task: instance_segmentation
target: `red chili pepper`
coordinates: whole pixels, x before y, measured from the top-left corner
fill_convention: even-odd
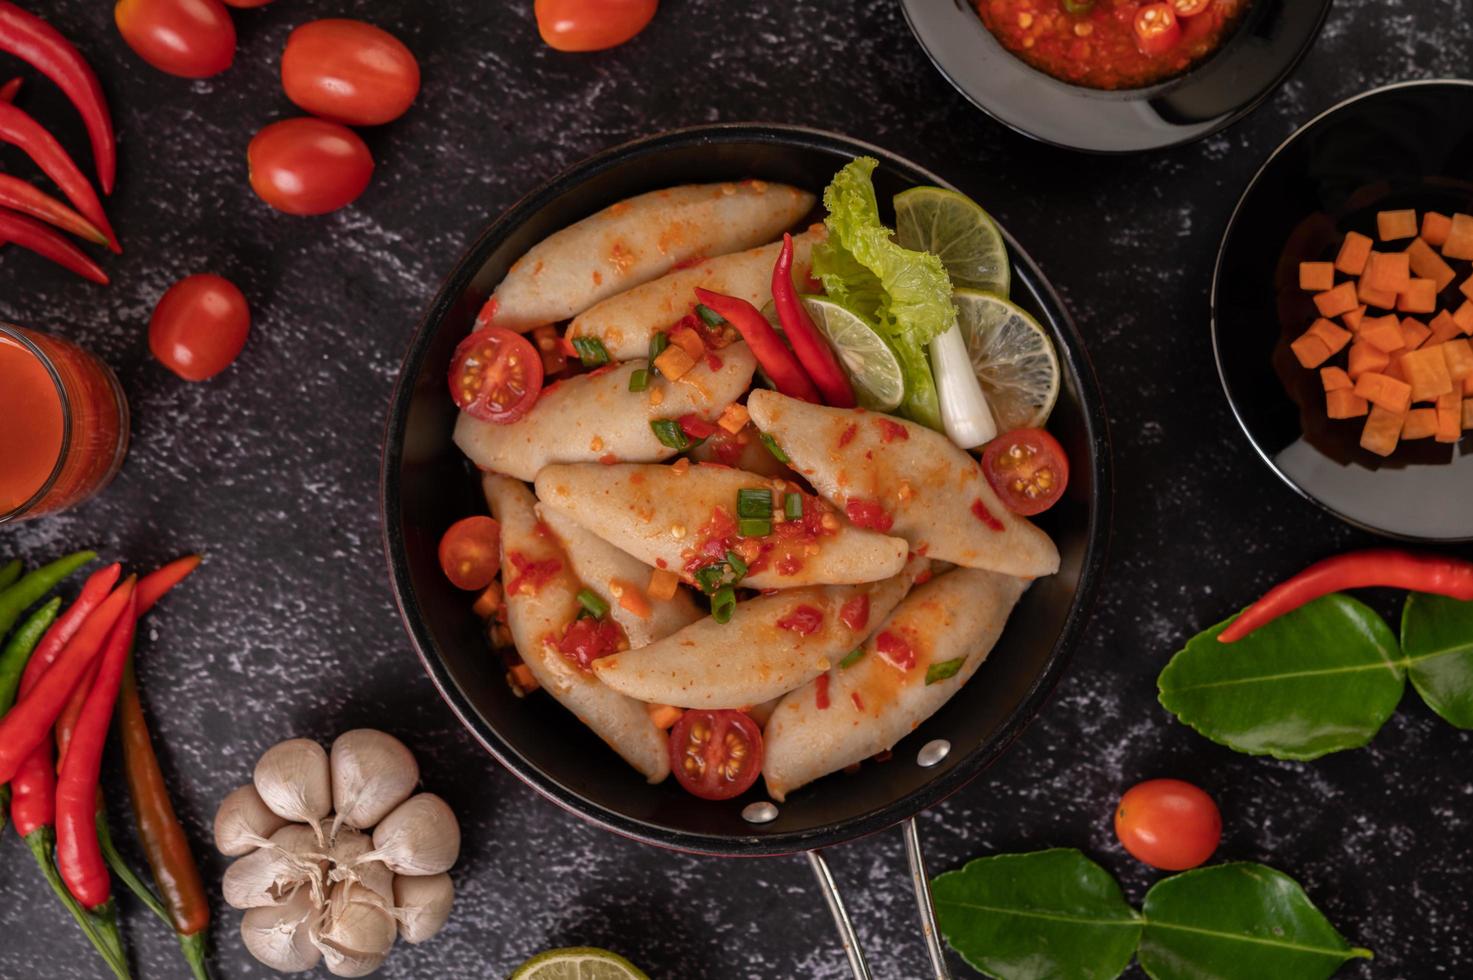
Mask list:
[[[699,301],[727,320],[744,338],[764,371],[773,382],[780,393],[816,404],[820,402],[819,392],[791,350],[783,343],[766,319],[752,304],[742,299],[712,292],[698,287],[695,291]]]
[[[123,586],[127,603],[108,636],[99,674],[89,694],[72,744],[62,762],[57,785],[56,817],[58,869],[73,896],[88,910],[108,901],[111,881],[97,834],[97,797],[102,754],[131,646],[137,617],[137,600],[131,581]]]
[[[66,231],[100,245],[108,244],[107,236],[103,232],[77,212],[27,182],[6,174],[0,174],[0,206],[32,216]]]
[[[798,358],[828,406],[851,408],[857,404],[853,390],[847,375],[827,341],[818,330],[799,298],[792,279],[794,248],[791,234],[784,233],[782,248],[773,270],[771,288],[777,314],[786,336]]]
[[[1473,562],[1440,555],[1391,549],[1371,549],[1348,553],[1320,561],[1272,589],[1238,616],[1218,637],[1219,642],[1232,643],[1279,617],[1325,595],[1349,589],[1373,587],[1387,587],[1440,595],[1465,601],[1473,600]]]
[[[0,86],[0,101],[7,102],[14,102],[23,84],[23,77],[17,76]]]
[[[96,679],[100,665],[100,658],[92,661],[83,677],[73,690],[66,704],[54,725],[54,736],[57,750],[58,770],[64,762],[71,740],[85,704]]]
[[[693,413],[689,413],[680,417],[678,423],[682,431],[692,439],[705,439],[715,434],[716,426]]]
[[[88,133],[101,185],[105,193],[111,194],[115,183],[116,153],[111,117],[98,79],[88,64],[66,38],[44,21],[11,3],[0,0],[0,48],[31,65],[54,82],[67,96],[82,117]]]
[[[195,570],[201,563],[202,555],[188,555],[168,563],[139,580],[137,587],[138,612],[140,616],[152,608],[161,597]]]
[[[48,226],[16,212],[0,209],[0,240],[8,241],[34,252],[93,282],[104,285],[109,283],[109,277],[94,261],[60,234]]]
[[[84,584],[76,600],[52,625],[37,646],[22,676],[18,694],[21,700],[28,694],[90,615],[110,594],[121,572],[121,567],[117,562],[93,572]]]
[[[22,149],[62,191],[74,207],[103,231],[111,248],[120,253],[121,249],[95,191],[60,143],[48,131],[22,110],[8,103],[0,102],[0,141],[8,142]]]
[[[12,792],[11,819],[19,836],[27,837],[37,829],[53,825],[55,809],[55,772],[52,761],[52,748],[49,741],[43,740],[19,768],[10,783]]]

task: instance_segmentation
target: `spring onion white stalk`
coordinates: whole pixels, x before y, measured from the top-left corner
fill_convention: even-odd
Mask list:
[[[952,326],[930,343],[929,352],[936,383],[943,425],[947,436],[961,449],[970,449],[991,441],[997,434],[996,425],[987,400],[974,371],[964,338],[958,325],[953,321]]]

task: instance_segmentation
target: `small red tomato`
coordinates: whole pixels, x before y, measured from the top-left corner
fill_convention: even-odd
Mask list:
[[[394,36],[372,24],[350,19],[325,19],[304,24],[291,32],[281,61],[282,84],[287,97],[304,111],[350,125],[372,126],[386,123],[401,116],[413,102],[420,88],[420,70],[414,55]]]
[[[761,771],[764,751],[761,731],[753,720],[742,712],[728,709],[716,710],[693,709],[686,712],[671,730],[669,745],[670,768],[682,787],[698,797],[709,800],[724,800],[740,795],[754,783]]]
[[[1025,516],[1033,516],[1050,508],[1061,498],[1067,486],[1069,471],[1067,455],[1056,439],[1045,430],[1031,428],[1014,430],[998,437],[985,446],[981,463],[984,475],[994,491],[1012,512]]]
[[[223,72],[232,65],[236,47],[236,33],[230,15],[220,0],[119,0],[114,10],[115,22],[124,40],[144,61],[163,72],[184,78],[205,78]]]
[[[439,545],[438,554],[442,570],[453,585],[467,591],[485,589],[498,574],[500,562],[500,524],[492,518],[484,516],[471,516],[456,522],[443,535]]]
[[[222,0],[227,5],[235,8],[244,9],[257,8],[265,5],[272,0]]]
[[[1172,6],[1177,17],[1182,18],[1189,18],[1194,17],[1206,11],[1211,5],[1214,0],[1172,0]]]
[[[233,283],[217,275],[197,274],[181,280],[166,291],[154,309],[148,328],[149,351],[163,364],[186,381],[202,381],[220,373],[234,361],[243,348],[249,332],[250,313],[246,298]]]
[[[1161,2],[1146,4],[1138,9],[1134,22],[1137,45],[1140,51],[1147,56],[1159,55],[1169,50],[1177,44],[1181,36],[1181,28],[1171,4]]]
[[[1222,823],[1218,807],[1208,794],[1190,783],[1173,779],[1154,779],[1137,784],[1123,795],[1115,811],[1114,824],[1117,837],[1128,852],[1144,863],[1163,870],[1180,871],[1198,866],[1211,857],[1221,839]]]
[[[646,27],[655,14],[659,0],[535,0],[534,11],[541,39],[554,49],[573,52],[602,50],[620,45],[630,40]]]
[[[357,134],[340,124],[316,118],[300,117],[270,124],[257,133],[248,146],[249,177],[252,188],[270,206],[293,215],[315,215],[334,211],[354,201],[368,186],[375,164],[367,146]]]
[[[542,359],[526,337],[501,327],[492,326],[475,331],[459,344],[453,356],[449,376],[450,388],[455,405],[481,421],[505,424],[521,420],[534,405],[542,389],[543,377]]]

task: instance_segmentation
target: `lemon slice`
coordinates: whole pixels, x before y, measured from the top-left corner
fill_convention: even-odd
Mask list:
[[[932,186],[922,186],[905,191],[895,197],[893,203],[896,215],[896,241],[905,248],[933,253],[940,258],[955,288],[983,290],[1007,298],[1010,287],[1010,268],[1005,241],[995,222],[979,205],[960,193]]]
[[[904,376],[899,360],[886,341],[864,320],[844,307],[826,298],[806,295],[800,298],[814,323],[829,341],[849,377],[859,403],[867,409],[888,412],[900,405],[905,392]]]
[[[649,980],[648,975],[620,956],[607,950],[590,947],[572,947],[552,950],[534,956],[515,970],[508,980]]]
[[[996,420],[1000,433],[1019,428],[1043,426],[1056,402],[1060,383],[1060,368],[1054,347],[1046,332],[1030,315],[1014,304],[993,294],[973,289],[956,289],[953,298],[970,359]]]

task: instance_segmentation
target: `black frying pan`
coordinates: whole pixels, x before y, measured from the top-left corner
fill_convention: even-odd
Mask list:
[[[748,805],[764,799],[759,785],[737,800],[710,803],[687,794],[671,780],[651,787],[560,706],[543,695],[520,700],[510,692],[465,593],[450,586],[439,569],[436,544],[452,521],[486,509],[471,469],[451,441],[455,412],[445,383],[452,351],[512,262],[547,235],[630,195],[681,183],[760,178],[821,191],[836,170],[854,156],[868,154],[881,160],[874,179],[883,210],[895,193],[917,184],[946,185],[940,178],[885,150],[831,133],[777,125],[726,124],[672,131],[607,150],[563,172],[524,198],[484,230],[445,280],[411,341],[392,400],[386,431],[381,490],[387,558],[395,596],[412,643],[447,704],[489,752],[539,793],[600,827],[659,846],[714,855],[757,856],[808,851],[827,890],[831,886],[816,850],[904,822],[962,786],[1000,756],[1038,711],[1065,668],[1068,653],[1080,636],[1104,558],[1110,495],[1108,441],[1101,397],[1080,336],[1056,294],[1031,259],[1010,239],[1014,298],[1050,331],[1063,367],[1063,388],[1049,426],[1071,456],[1071,479],[1067,497],[1039,521],[1057,542],[1063,560],[1059,574],[1035,583],[1014,612],[1005,633],[980,671],[948,705],[897,746],[890,762],[866,764],[858,773],[833,775],[793,794],[770,822],[756,823],[742,816]],[[857,974],[865,975],[850,931],[845,938]],[[842,929],[847,926],[835,894],[827,893]],[[918,863],[919,848],[909,823],[911,853]],[[924,761],[918,763],[918,749],[933,742]]]

